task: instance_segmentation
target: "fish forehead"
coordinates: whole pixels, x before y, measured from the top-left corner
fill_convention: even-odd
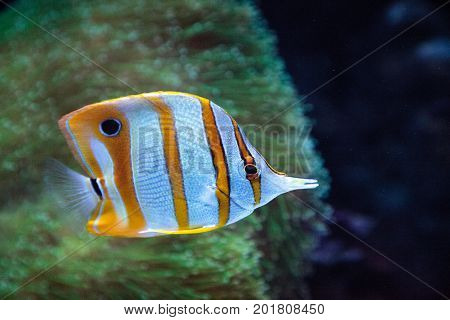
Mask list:
[[[109,104],[100,103],[87,106],[63,116],[59,121],[59,126],[66,138],[72,151],[87,173],[93,178],[98,177],[102,177],[102,172],[93,154],[90,143],[91,139],[95,139],[106,145],[110,145],[111,143],[120,144],[121,142],[126,145],[127,140],[126,136],[127,126],[127,122],[123,115],[113,105]],[[118,119],[122,122],[123,127],[120,134],[124,139],[111,140],[111,139],[102,135],[99,129],[100,123],[109,118],[114,118]]]

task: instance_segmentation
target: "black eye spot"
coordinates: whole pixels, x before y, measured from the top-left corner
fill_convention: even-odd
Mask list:
[[[121,128],[121,123],[119,120],[113,119],[107,119],[100,124],[100,130],[103,135],[108,136],[114,136],[118,134]]]
[[[245,165],[244,169],[247,175],[254,175],[258,173],[258,169],[255,165],[251,164],[246,164],[248,165]]]

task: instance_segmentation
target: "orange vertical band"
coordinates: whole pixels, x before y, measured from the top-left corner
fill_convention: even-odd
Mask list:
[[[241,133],[238,125],[236,121],[231,117],[230,117],[233,124],[235,136],[239,149],[241,157],[245,165],[250,164],[256,165],[254,158],[251,154],[246,145]],[[253,180],[249,180],[253,191],[255,204],[259,204],[261,199],[261,176],[257,176],[259,177]]]
[[[182,167],[181,166],[174,117],[172,111],[169,106],[167,106],[161,98],[157,96],[152,96],[147,98],[151,103],[159,116],[160,127],[163,139],[163,147],[172,190],[175,213],[178,224],[180,230],[184,230],[189,229],[189,225],[188,208],[184,190]]]
[[[224,226],[228,222],[230,209],[230,186],[228,170],[225,153],[212,108],[209,100],[198,97],[202,106],[202,115],[207,138],[211,152],[216,174],[216,195],[219,205],[219,218],[218,227]]]

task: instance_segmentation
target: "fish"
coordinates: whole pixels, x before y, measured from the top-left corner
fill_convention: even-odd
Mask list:
[[[314,188],[318,186],[317,180],[291,177],[274,169],[252,145],[234,118],[213,102],[203,97],[181,92],[160,91],[127,96],[87,105],[61,117],[57,123],[73,155],[83,170],[84,175],[60,163],[53,165],[55,189],[59,191],[62,202],[85,217],[87,231],[98,236],[141,238],[164,235],[195,234],[212,231],[234,223],[248,216],[256,209],[266,204],[279,195],[294,190]]]

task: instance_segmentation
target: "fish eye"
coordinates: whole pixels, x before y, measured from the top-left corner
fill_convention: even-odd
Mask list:
[[[244,167],[244,169],[246,173],[246,178],[250,180],[256,179],[258,177],[259,173],[259,171],[256,165],[252,164],[246,164]]]
[[[102,134],[109,137],[114,136],[116,136],[119,132],[121,128],[121,123],[119,120],[115,119],[106,119],[108,120],[104,120],[100,125],[100,130]]]

